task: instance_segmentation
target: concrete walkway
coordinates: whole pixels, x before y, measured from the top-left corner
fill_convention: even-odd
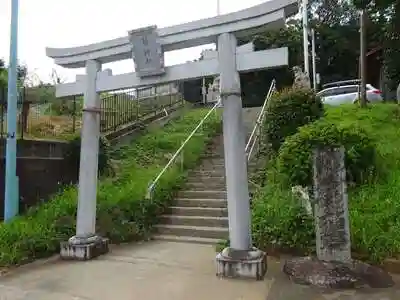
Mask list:
[[[296,285],[289,281],[281,272],[281,262],[270,259],[268,273],[264,281],[249,281],[220,279],[215,276],[214,260],[215,254],[213,246],[156,241],[133,245],[114,247],[110,254],[88,262],[63,262],[58,260],[45,264],[24,267],[0,278],[0,300],[78,300],[82,299],[89,300],[132,300],[137,299],[144,300],[205,300],[209,299],[224,300],[246,299],[253,300],[359,300],[394,300],[400,299],[400,288],[394,288],[382,291],[376,290],[369,290],[326,293],[306,287]]]

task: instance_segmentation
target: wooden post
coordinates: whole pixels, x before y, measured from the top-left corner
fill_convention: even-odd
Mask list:
[[[360,91],[360,106],[365,108],[367,104],[366,93],[366,46],[366,16],[367,12],[364,8],[360,14],[360,76],[361,80]]]
[[[351,250],[348,205],[346,178],[346,172],[344,162],[345,153],[343,147],[339,148],[324,147],[326,148],[315,149],[313,157],[314,181],[315,209],[314,216],[315,216],[317,253],[318,259],[330,262],[336,261],[346,263],[351,261]]]

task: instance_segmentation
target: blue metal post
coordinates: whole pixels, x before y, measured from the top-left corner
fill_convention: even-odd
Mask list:
[[[17,80],[17,53],[18,31],[18,12],[19,0],[12,0],[11,24],[10,35],[10,56],[8,74],[8,91],[7,114],[7,133],[6,156],[5,194],[4,220],[7,222],[17,214],[19,205],[18,196],[18,183],[16,173],[17,132],[17,101],[18,97]]]

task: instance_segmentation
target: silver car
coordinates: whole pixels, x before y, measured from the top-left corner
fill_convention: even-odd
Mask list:
[[[356,103],[359,97],[359,84],[348,84],[349,81],[345,82],[340,82],[323,86],[327,88],[325,88],[316,95],[320,96],[323,103],[331,105],[338,105],[348,103]],[[382,102],[383,100],[381,93],[381,91],[375,88],[372,85],[368,84],[366,85],[367,93],[367,102],[372,103]],[[333,87],[327,87],[331,85]],[[341,85],[343,83],[346,85]]]

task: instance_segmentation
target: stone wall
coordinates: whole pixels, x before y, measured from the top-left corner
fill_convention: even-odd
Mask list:
[[[58,192],[62,187],[68,184],[77,182],[77,170],[73,170],[70,166],[65,163],[63,158],[41,157],[19,157],[17,160],[17,175],[19,178],[19,186],[20,212],[24,211],[29,207],[33,206],[41,202],[47,201],[51,195]],[[4,210],[5,169],[5,159],[3,158],[0,162],[0,217],[3,218]]]
[[[18,140],[17,145],[17,157],[44,157],[59,158],[63,157],[63,152],[68,143],[63,141],[39,140],[33,140],[26,139],[22,140]],[[6,152],[6,139],[0,139],[0,157],[4,157]]]
[[[77,176],[78,172],[64,162],[63,155],[64,150],[68,143],[63,141],[39,140],[18,140],[17,145],[17,175],[19,178],[19,186],[20,212],[24,212],[27,208],[48,200],[50,196],[57,192],[66,184],[77,182]],[[5,175],[5,165],[6,143],[5,139],[0,139],[0,176],[0,218],[3,219],[4,209]]]

